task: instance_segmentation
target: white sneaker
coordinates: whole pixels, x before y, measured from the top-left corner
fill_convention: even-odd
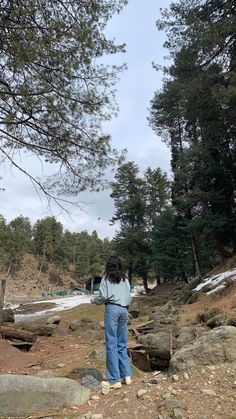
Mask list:
[[[125,376],[127,377],[123,377],[122,382],[123,382],[127,385],[131,385],[132,381],[130,376]]]
[[[102,387],[107,388],[114,389],[118,389],[122,387],[122,385],[120,381],[116,382],[102,381],[101,383]]]

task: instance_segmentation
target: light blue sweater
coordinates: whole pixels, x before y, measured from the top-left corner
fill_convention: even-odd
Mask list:
[[[104,276],[101,281],[99,290],[100,296],[98,296],[92,299],[92,303],[94,303],[98,305],[101,304],[108,302],[114,303],[125,307],[129,306],[129,305],[131,301],[130,284],[127,278],[124,279],[126,280],[121,280],[118,284],[116,283],[112,283],[108,280],[106,280]]]

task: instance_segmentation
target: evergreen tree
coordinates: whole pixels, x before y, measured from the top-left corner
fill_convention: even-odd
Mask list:
[[[101,63],[101,56],[124,52],[124,45],[116,45],[114,40],[106,39],[104,32],[107,23],[115,13],[119,13],[128,0],[95,0],[91,1],[71,0],[64,2],[60,0],[49,1],[23,0],[16,1],[2,0],[0,7],[0,38],[5,40],[0,45],[1,58],[0,97],[1,146],[0,150],[2,157],[27,174],[38,188],[48,195],[50,186],[59,193],[75,194],[88,187],[96,190],[101,183],[105,169],[117,159],[117,152],[111,148],[109,136],[103,133],[102,124],[118,111],[114,101],[114,85],[123,66],[106,66]],[[57,163],[61,174],[50,177],[45,184],[33,177],[32,173],[18,163],[12,150],[25,150],[50,163]]]
[[[123,258],[125,265],[128,269],[128,277],[131,283],[134,271],[138,265],[140,266],[139,260],[142,254],[142,250],[148,245],[148,238],[146,232],[145,205],[145,182],[138,176],[139,172],[138,166],[133,162],[129,162],[120,166],[117,171],[114,182],[112,182],[112,192],[111,196],[114,200],[115,208],[115,213],[112,219],[112,222],[119,221],[120,225],[120,232],[117,233],[114,239],[114,246],[118,254]],[[147,287],[147,271],[144,272],[144,267],[142,268],[142,275],[146,289]]]
[[[8,225],[9,234],[8,239],[9,252],[11,264],[11,269],[17,269],[22,261],[24,255],[32,250],[31,240],[32,234],[32,230],[30,222],[27,217],[19,216],[11,221]]]
[[[235,165],[235,140],[232,117],[233,91],[232,87],[235,82],[235,69],[234,64],[235,38],[234,34],[235,18],[233,2],[215,2],[182,0],[173,4],[169,11],[163,11],[162,18],[158,23],[158,28],[166,30],[168,39],[166,45],[172,56],[173,64],[164,69],[166,76],[162,90],[156,93],[151,104],[150,123],[153,128],[168,144],[171,148],[174,179],[172,190],[173,203],[178,214],[185,219],[185,235],[190,239],[196,273],[201,276],[201,264],[199,258],[202,248],[202,241],[212,249],[212,257],[217,261],[212,243],[222,260],[230,255],[231,250],[235,250]]]

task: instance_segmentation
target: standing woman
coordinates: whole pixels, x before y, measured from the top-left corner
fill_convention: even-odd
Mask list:
[[[128,385],[131,384],[131,373],[127,351],[127,331],[128,311],[129,305],[131,301],[130,284],[128,280],[122,272],[122,265],[120,259],[114,256],[110,256],[107,261],[105,274],[102,279],[99,290],[100,295],[92,299],[91,302],[97,304],[105,304],[104,324],[105,326],[106,353],[106,373],[107,381],[102,382],[102,387],[115,388],[121,388],[121,381]]]

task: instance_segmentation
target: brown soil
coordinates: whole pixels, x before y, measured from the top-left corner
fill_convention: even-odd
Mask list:
[[[184,419],[236,419],[235,369],[236,364],[225,364],[212,367],[205,366],[200,369],[191,369],[186,377],[183,373],[178,374],[177,382],[166,372],[161,372],[156,375],[156,384],[146,384],[154,377],[153,373],[145,373],[133,368],[133,382],[131,386],[124,386],[119,390],[111,390],[107,396],[102,395],[99,391],[91,391],[91,396],[98,396],[96,400],[91,399],[82,406],[44,412],[26,417],[31,418],[81,418],[83,414],[90,412],[103,415],[103,419],[141,418],[152,419],[172,419],[174,407],[180,409]],[[94,348],[104,348],[104,341],[98,336],[93,337],[91,325],[88,320],[95,322],[103,319],[103,307],[86,304],[61,313],[62,321],[53,337],[39,337],[33,351],[34,356],[40,361],[40,366],[18,369],[16,374],[35,374],[40,370],[52,370],[53,374],[59,377],[68,376],[73,369],[80,367],[96,367],[105,373],[105,366],[103,362],[92,359],[89,355]],[[235,287],[220,296],[203,296],[194,304],[182,306],[179,323],[183,325],[195,324],[197,314],[210,306],[219,306],[231,316],[235,315]],[[68,324],[73,319],[85,319],[84,326],[75,332],[68,331]],[[147,320],[147,316],[132,320],[134,326],[142,323]],[[148,390],[142,397],[138,398],[136,393],[141,389]],[[202,390],[213,390],[215,395],[202,394]],[[165,401],[167,393],[172,393],[171,402]],[[168,298],[171,294],[170,285],[168,291]],[[61,368],[57,365],[62,363],[66,365]],[[39,320],[45,324],[46,318]],[[158,301],[160,296],[156,295]],[[130,342],[134,339],[130,337]],[[152,301],[154,297],[150,297]]]

